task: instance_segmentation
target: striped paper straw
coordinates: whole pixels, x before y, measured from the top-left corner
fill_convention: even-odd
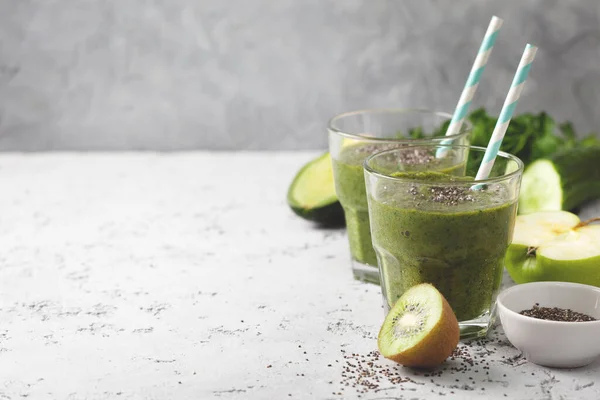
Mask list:
[[[486,65],[496,40],[499,31],[503,23],[503,19],[493,16],[490,22],[467,80],[457,104],[450,124],[446,132],[446,136],[458,134],[466,117],[473,98]],[[438,148],[436,156],[441,157],[449,150],[446,148]],[[453,143],[447,139],[440,143],[445,145]]]
[[[481,164],[476,176],[475,181],[488,178],[495,161],[496,157],[522,91],[538,48],[527,43],[507,96],[487,147]]]

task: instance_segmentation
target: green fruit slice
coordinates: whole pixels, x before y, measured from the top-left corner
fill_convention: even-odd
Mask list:
[[[564,149],[554,154],[548,159],[542,159],[534,162],[524,171],[519,199],[519,212],[523,214],[542,211],[572,210],[593,199],[600,198],[600,146],[595,146]]]
[[[538,248],[537,253],[538,263],[540,268],[548,278],[547,280],[553,280],[583,283],[598,286],[600,286],[600,225],[589,225],[572,230],[544,244]]]
[[[397,301],[386,317],[378,336],[378,345],[380,353],[385,357],[410,367],[432,367],[440,364],[450,355],[458,343],[460,333],[457,319],[445,298],[433,285],[425,283],[414,286],[405,292]]]
[[[540,160],[530,165],[522,179],[519,200],[519,212],[525,214],[538,211],[549,210],[562,210],[563,195],[561,187],[561,179],[559,174],[551,161],[545,160]]]
[[[525,215],[520,215],[516,218],[512,244],[517,244],[536,247],[570,230],[581,222],[579,217],[572,213],[564,211],[543,211]]]
[[[309,162],[297,173],[288,190],[287,199],[288,204],[295,213],[305,219],[318,222],[324,224],[343,224],[344,220],[343,210],[338,200],[335,190],[331,158],[329,153],[326,153],[321,156]]]
[[[576,215],[562,211],[542,212],[518,216],[516,221],[513,242],[509,247],[505,261],[506,268],[513,280],[518,283],[538,281],[563,281],[581,283],[600,286],[600,225],[588,225],[588,221],[581,223]]]

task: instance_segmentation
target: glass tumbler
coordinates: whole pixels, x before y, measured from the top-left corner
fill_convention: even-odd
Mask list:
[[[471,126],[468,122],[464,123],[460,133],[443,137],[452,115],[446,113],[416,109],[371,109],[344,113],[331,119],[328,126],[329,138],[329,149],[331,153],[336,191],[344,211],[350,250],[353,274],[356,279],[379,284],[379,276],[376,257],[372,244],[363,168],[364,160],[369,156],[380,151],[419,144],[438,144],[442,141],[446,144],[467,144]]]
[[[509,154],[500,152],[488,179],[474,182],[474,177],[485,148],[455,145],[446,146],[427,145],[412,147],[408,150],[421,152],[419,159],[427,161],[416,164],[403,153],[407,149],[392,149],[370,156],[365,162],[365,174],[372,237],[380,271],[384,306],[387,312],[407,289],[421,283],[431,283],[444,295],[458,319],[462,338],[485,336],[492,322],[493,307],[502,279],[506,251],[512,239],[523,167],[521,160]]]

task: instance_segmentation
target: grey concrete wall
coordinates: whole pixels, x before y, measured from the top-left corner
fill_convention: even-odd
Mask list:
[[[306,149],[326,146],[325,125],[330,116],[350,109],[383,106],[419,106],[452,111],[490,17],[495,13],[506,21],[475,101],[497,114],[525,44],[527,40],[541,47],[518,110],[546,110],[561,120],[572,119],[581,132],[600,128],[600,113],[596,113],[600,91],[600,3],[596,1],[520,0],[489,1],[381,0],[29,0],[0,0],[0,150],[117,149]]]

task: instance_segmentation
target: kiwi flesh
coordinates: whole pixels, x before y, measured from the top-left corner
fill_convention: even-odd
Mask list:
[[[378,345],[380,353],[385,357],[406,366],[412,367],[427,368],[439,365],[449,357],[458,344],[460,333],[457,319],[449,304],[440,292],[432,284],[424,283],[412,287],[401,296],[387,315],[378,336]]]

